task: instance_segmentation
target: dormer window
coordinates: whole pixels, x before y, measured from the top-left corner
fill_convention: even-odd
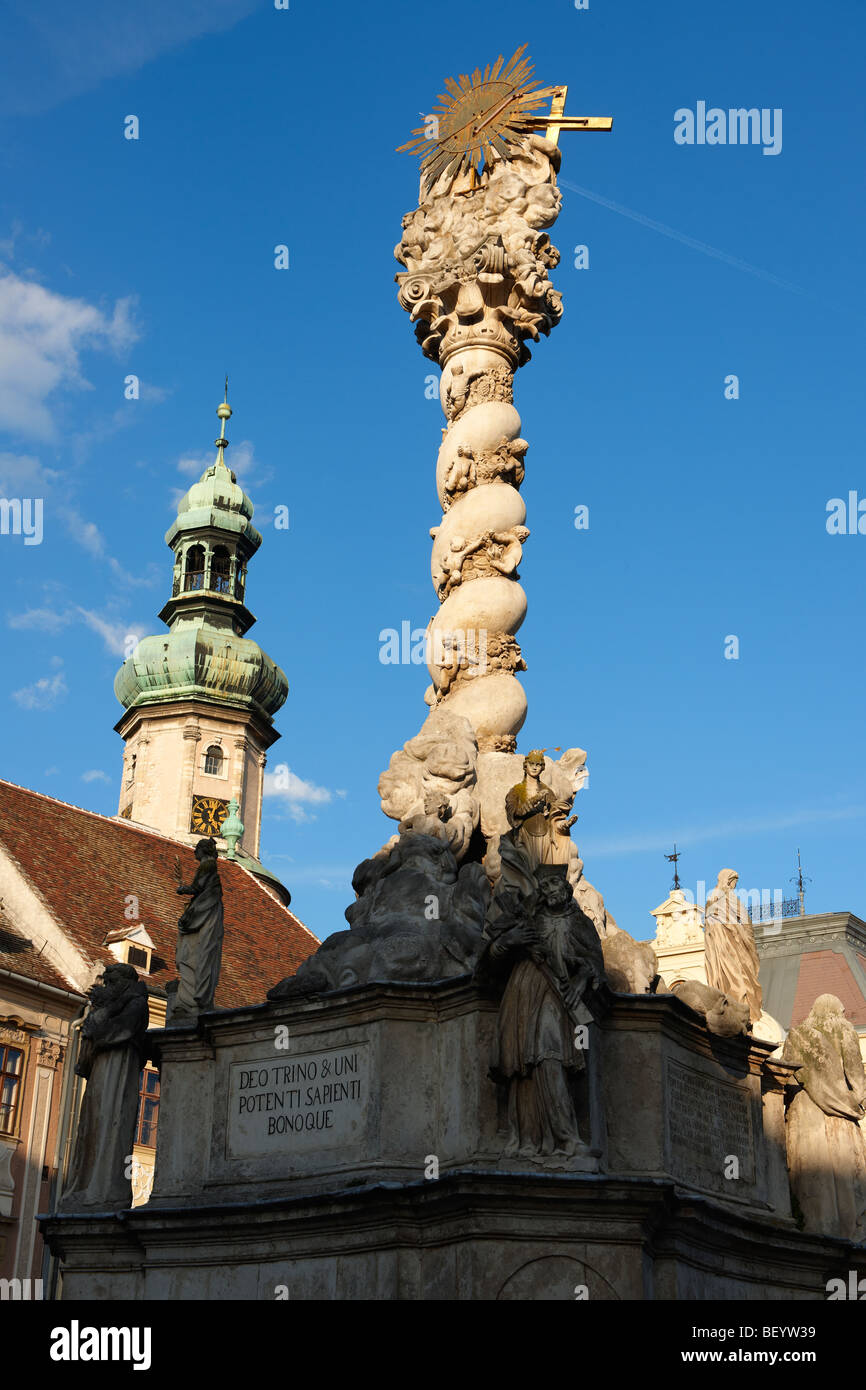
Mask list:
[[[206,750],[205,757],[204,770],[206,774],[211,775],[218,776],[222,775],[223,765],[223,756],[222,749],[217,745],[212,745]]]
[[[150,972],[155,946],[147,931],[140,922],[130,927],[118,929],[107,934],[103,943],[108,949],[116,961],[132,965],[144,975]]]
[[[214,550],[211,565],[210,589],[216,593],[230,593],[230,557],[229,552],[224,546],[217,546]]]
[[[186,553],[184,580],[184,591],[201,590],[204,586],[205,554],[204,549],[201,545],[193,545]]]

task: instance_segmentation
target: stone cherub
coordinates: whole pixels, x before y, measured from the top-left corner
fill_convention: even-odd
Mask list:
[[[438,597],[443,600],[462,582],[464,565],[468,559],[485,545],[488,536],[482,535],[471,541],[457,534],[451,540],[449,550],[442,555],[440,563],[441,573],[437,588]]]
[[[463,364],[457,363],[453,368],[450,381],[446,393],[446,404],[448,417],[453,422],[463,411],[466,407],[470,388],[473,381],[481,372],[466,373]]]
[[[441,637],[443,662],[435,669],[434,683],[431,687],[432,698],[427,702],[436,705],[448,694],[462,670],[476,671],[483,674],[494,663],[488,660],[489,651],[478,651],[478,643],[475,650],[464,639],[462,634],[443,633]]]
[[[488,531],[469,541],[459,535],[452,537],[449,549],[440,558],[440,576],[437,583],[437,594],[443,601],[467,576],[467,570],[471,567],[473,578],[496,573],[517,580],[517,567],[522,557],[522,546],[530,533],[526,526],[516,525],[500,532]],[[440,528],[431,528],[431,535],[436,536]]]
[[[582,1002],[587,991],[605,978],[602,951],[595,929],[576,904],[563,865],[539,865],[534,872],[534,889],[527,898],[517,888],[503,886],[497,892],[497,916],[488,922],[489,944],[477,970],[480,977],[508,974],[497,1020],[496,1042],[489,1074],[507,1089],[508,1136],[505,1155],[571,1157],[589,1150],[580,1135],[571,1084],[572,1077],[585,1067],[583,1048],[577,1044],[575,1028],[591,1019]]]
[[[105,967],[101,983],[94,984],[89,992],[89,1007],[81,1028],[82,1044],[75,1072],[87,1080],[69,1176],[60,1206],[64,1211],[90,1207],[102,1209],[123,1209],[131,1206],[132,1192],[128,1172],[129,1157],[132,1153],[139,1100],[139,1074],[145,1058],[145,1036],[148,1024],[147,988],[132,965],[116,962]]]
[[[497,572],[507,577],[518,579],[517,567],[522,557],[522,546],[531,533],[524,525],[515,525],[507,530],[487,533],[487,556],[490,566]]]
[[[218,867],[217,848],[213,838],[199,840],[194,851],[199,866],[190,885],[178,884],[177,893],[192,898],[179,919],[176,961],[179,979],[176,989],[170,994],[167,1024],[194,1020],[200,1013],[212,1009],[220,972],[224,924],[222,891]]]
[[[525,466],[523,460],[529,446],[527,441],[521,438],[510,440],[504,435],[497,448],[484,454],[477,464],[478,480],[485,483],[498,481],[519,488],[525,478]]]
[[[523,461],[529,443],[521,438],[509,440],[504,434],[497,448],[479,453],[467,444],[461,442],[446,473],[443,490],[443,509],[446,513],[457,499],[475,487],[499,482],[519,488],[525,478],[525,466]]]
[[[477,478],[477,469],[474,451],[470,446],[462,444],[457,447],[456,455],[449,468],[445,479],[443,508],[446,512],[457,498],[475,487]]]

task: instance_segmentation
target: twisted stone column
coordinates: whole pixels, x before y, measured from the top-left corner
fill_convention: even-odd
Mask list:
[[[440,400],[448,421],[437,462],[436,483],[443,516],[432,530],[431,576],[441,606],[429,623],[429,669],[433,683],[424,699],[470,721],[482,753],[513,751],[526,714],[526,697],[515,673],[526,668],[516,636],[526,614],[526,598],[517,571],[528,534],[520,492],[527,446],[512,398],[514,371],[530,359],[525,340],[549,332],[562,315],[561,301],[547,274],[560,258],[543,229],[555,222],[562,198],[555,184],[560,150],[542,137],[531,135],[519,151],[486,167],[480,177],[440,180],[428,193],[422,185],[420,207],[403,218],[403,238],[394,253],[406,270],[397,275],[399,302],[411,315],[422,350],[441,367]]]

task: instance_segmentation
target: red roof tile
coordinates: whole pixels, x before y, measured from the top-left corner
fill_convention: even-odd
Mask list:
[[[70,991],[70,985],[40,953],[43,943],[28,938],[14,928],[4,914],[0,913],[0,968],[28,978],[66,991]]]
[[[790,1026],[795,1027],[805,1019],[815,1001],[820,995],[828,993],[836,995],[844,1005],[847,1018],[857,1026],[866,1025],[866,1002],[849,965],[841,953],[831,950],[821,950],[803,955],[800,960],[800,967]]]
[[[190,883],[197,866],[191,846],[126,820],[105,817],[0,780],[0,844],[8,851],[61,926],[89,960],[106,964],[114,958],[103,944],[106,933],[135,923],[123,915],[129,894],[138,898],[138,917],[156,947],[148,982],[163,986],[175,976],[176,922],[187,900],[176,895],[175,858],[179,859],[184,883]],[[219,1008],[263,1002],[268,989],[295,970],[316,949],[319,940],[250,873],[236,862],[220,859],[225,915],[225,931],[221,975],[215,1002]]]

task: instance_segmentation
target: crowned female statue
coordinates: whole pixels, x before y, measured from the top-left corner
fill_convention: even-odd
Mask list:
[[[539,865],[554,865],[569,864],[575,852],[568,833],[578,816],[567,817],[574,798],[563,800],[557,797],[552,788],[541,780],[545,765],[544,751],[536,749],[528,752],[523,761],[524,778],[506,794],[505,809],[511,832],[512,842],[526,853],[533,869]]]

